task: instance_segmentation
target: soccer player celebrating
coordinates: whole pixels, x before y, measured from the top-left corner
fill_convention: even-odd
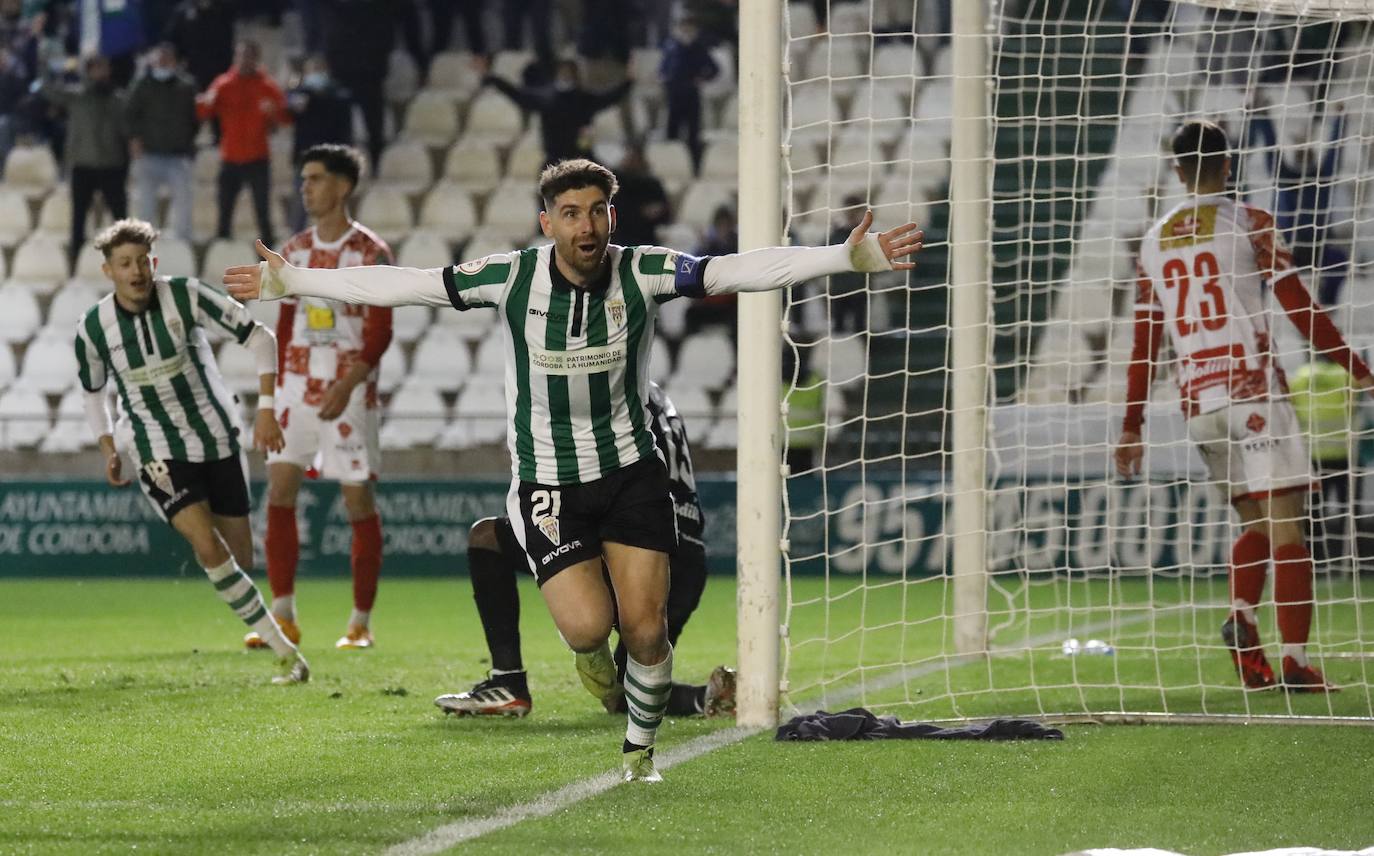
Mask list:
[[[471,529],[467,553],[473,592],[493,665],[489,676],[465,693],[441,695],[434,703],[446,712],[464,715],[526,716],[533,705],[521,656],[519,625],[519,596],[516,580],[519,567],[528,565],[508,516],[479,520]],[[655,382],[648,385],[647,414],[657,451],[667,464],[671,497],[676,518],[678,544],[669,557],[670,584],[666,610],[669,643],[673,646],[698,604],[706,581],[704,519],[696,489],[685,425],[669,398]],[[720,715],[734,711],[734,672],[719,665],[705,685],[672,684],[664,714],[673,716]],[[589,691],[611,712],[627,712],[623,684],[627,662],[624,641],[619,642],[613,657],[606,645],[593,654],[578,656],[578,669]],[[596,682],[610,671],[600,664],[607,658],[614,659],[617,681],[609,686]]]
[[[254,352],[260,374],[260,395],[252,444],[268,450],[280,448],[283,437],[272,410],[277,355],[273,333],[251,317],[243,305],[195,279],[156,277],[152,248],[158,232],[147,222],[127,218],[113,223],[94,242],[105,258],[102,270],[115,289],[84,314],[77,327],[75,345],[80,383],[85,391],[86,415],[106,460],[106,478],[116,488],[130,484],[122,475],[123,459],[116,449],[105,387],[113,378],[131,431],[141,488],[159,514],[186,539],[220,597],[271,647],[284,667],[273,683],[299,683],[309,680],[309,665],[279,628],[245,571],[253,567],[246,466],[235,402],[222,381],[204,329],[212,324]]]
[[[1349,371],[1363,390],[1374,385],[1369,369],[1348,347],[1325,313],[1313,303],[1277,233],[1271,213],[1236,201],[1225,191],[1231,163],[1226,133],[1214,123],[1197,120],[1184,124],[1172,139],[1175,172],[1192,195],[1159,220],[1142,239],[1126,412],[1115,456],[1118,471],[1125,477],[1140,473],[1143,454],[1141,427],[1160,345],[1166,333],[1177,357],[1177,380],[1188,429],[1214,481],[1224,485],[1244,529],[1232,547],[1230,582],[1232,610],[1221,632],[1245,688],[1258,689],[1275,686],[1275,675],[1262,650],[1254,614],[1264,588],[1268,562],[1273,561],[1277,621],[1282,643],[1282,685],[1291,692],[1326,692],[1335,690],[1308,660],[1306,649],[1313,610],[1313,564],[1304,542],[1304,499],[1312,484],[1308,456],[1281,370],[1273,361],[1265,287],[1270,288],[1291,321],[1318,350]]]
[[[292,265],[258,241],[263,264],[228,268],[224,280],[240,299],[315,296],[362,304],[451,306],[458,311],[495,307],[501,316],[507,368],[506,391],[513,476],[506,511],[561,636],[574,651],[587,655],[602,649],[618,613],[620,633],[628,652],[625,686],[629,711],[621,762],[626,780],[660,781],[652,760],[655,736],[671,686],[672,659],[665,618],[670,554],[677,544],[666,467],[656,452],[645,409],[653,325],[659,304],[676,297],[778,289],[836,272],[910,270],[906,258],[920,251],[922,235],[913,223],[879,234],[869,234],[870,213],[843,244],[829,247],[779,247],[704,259],[656,247],[621,247],[608,244],[616,221],[612,202],[617,186],[613,172],[584,158],[551,164],[540,176],[541,227],[554,244],[431,270],[385,267],[309,270]],[[615,676],[604,673],[596,683],[609,684]]]
[[[374,643],[369,624],[382,562],[382,531],[372,486],[379,473],[377,367],[392,338],[392,310],[387,307],[350,305],[314,296],[283,301],[277,331],[280,358],[278,416],[284,433],[285,447],[268,455],[267,570],[273,597],[271,609],[286,635],[299,642],[294,586],[300,548],[296,514],[297,497],[305,472],[338,481],[352,530],[351,566],[354,606],[344,635],[335,642],[340,649],[367,649]],[[315,269],[391,263],[391,250],[378,236],[349,217],[348,206],[363,169],[364,155],[352,147],[325,143],[308,148],[299,158],[302,202],[313,226],[289,239],[282,253],[293,264]],[[263,647],[263,639],[251,632],[244,640],[249,648]]]

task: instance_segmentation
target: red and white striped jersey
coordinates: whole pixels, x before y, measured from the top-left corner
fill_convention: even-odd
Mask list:
[[[377,367],[392,338],[392,309],[388,307],[359,306],[321,298],[305,297],[283,300],[277,328],[279,355],[278,383],[286,397],[310,406],[318,406],[329,383],[345,375],[359,359],[374,367],[367,381],[368,406],[376,406]],[[392,252],[384,240],[354,220],[342,237],[330,243],[319,240],[315,226],[291,237],[281,252],[292,265],[316,268],[336,268],[392,263]]]

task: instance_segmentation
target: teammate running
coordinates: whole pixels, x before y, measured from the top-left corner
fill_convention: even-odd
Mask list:
[[[1246,689],[1273,687],[1277,680],[1261,646],[1255,618],[1272,558],[1276,612],[1281,641],[1283,688],[1293,692],[1334,692],[1306,654],[1313,608],[1313,565],[1303,537],[1304,498],[1311,488],[1310,460],[1281,370],[1273,360],[1265,287],[1269,288],[1294,325],[1322,353],[1350,372],[1364,390],[1374,385],[1369,369],[1348,347],[1325,313],[1314,305],[1278,235],[1271,213],[1236,201],[1225,191],[1231,163],[1226,133],[1213,122],[1191,120],[1173,136],[1174,171],[1194,197],[1176,206],[1149,230],[1142,241],[1132,356],[1122,434],[1115,454],[1117,469],[1124,477],[1140,473],[1144,452],[1140,433],[1160,345],[1166,332],[1177,358],[1177,379],[1188,430],[1214,481],[1224,485],[1244,527],[1232,548],[1230,583],[1232,609],[1221,634]]]
[[[294,642],[301,640],[293,592],[300,548],[296,514],[297,497],[305,473],[338,481],[352,531],[351,566],[354,606],[344,635],[334,643],[340,649],[367,649],[374,643],[369,625],[382,563],[382,531],[372,485],[379,475],[377,367],[392,338],[392,311],[389,307],[357,306],[319,298],[306,297],[282,302],[277,331],[280,358],[278,415],[285,438],[284,448],[268,455],[267,570],[273,597],[271,608],[283,630]],[[327,143],[308,148],[299,158],[302,203],[314,224],[290,239],[282,253],[294,265],[316,269],[391,263],[391,250],[378,236],[349,217],[348,208],[362,172],[364,156],[353,147]],[[244,640],[249,648],[263,647],[262,639],[252,632]]]
[[[520,568],[528,566],[508,516],[479,520],[472,528],[468,544],[469,573],[492,664],[489,676],[465,693],[440,695],[434,703],[446,712],[461,715],[495,715],[523,717],[530,712],[532,700],[521,655],[517,577]],[[669,398],[656,383],[649,382],[647,405],[650,426],[658,452],[667,464],[679,544],[670,555],[670,586],[666,609],[669,641],[673,646],[698,604],[706,581],[704,518],[697,494],[685,425]],[[704,686],[673,683],[664,713],[673,716],[704,715],[710,717],[734,712],[735,672],[718,665]],[[598,661],[614,659],[617,681],[609,686],[595,682],[608,671],[603,667],[579,671],[588,690],[611,712],[627,713],[623,684],[628,655],[622,640],[612,655],[607,644],[592,656]]]
[[[613,247],[615,174],[601,165],[578,158],[549,166],[540,176],[541,226],[554,245],[489,256],[455,266],[429,270],[387,267],[310,270],[293,266],[258,241],[263,264],[228,268],[224,281],[240,299],[315,296],[365,304],[451,305],[454,309],[496,308],[501,315],[506,354],[506,391],[513,476],[507,507],[514,531],[563,639],[585,659],[605,645],[617,614],[628,653],[625,683],[629,710],[621,761],[625,780],[661,781],[653,763],[653,744],[671,686],[672,659],[665,618],[670,554],[677,545],[666,467],[656,453],[645,410],[653,325],[659,304],[676,297],[778,289],[837,272],[907,270],[915,265],[901,260],[919,252],[923,235],[910,223],[881,234],[867,233],[873,217],[868,213],[845,244],[826,247],[779,247],[702,259],[659,247]],[[611,683],[615,676],[602,673],[596,683]],[[612,585],[603,579],[603,561]]]
[[[116,488],[130,484],[122,475],[123,459],[116,449],[105,387],[113,378],[130,428],[141,488],[160,516],[187,540],[218,594],[275,651],[283,668],[273,683],[301,683],[309,680],[309,666],[269,613],[246,571],[253,567],[246,466],[235,402],[223,383],[204,330],[211,323],[255,354],[260,377],[258,410],[253,431],[253,446],[270,450],[281,448],[282,434],[272,412],[276,351],[273,333],[253,319],[241,304],[195,279],[156,277],[152,249],[158,233],[148,222],[126,218],[110,225],[94,241],[105,259],[101,269],[115,289],[85,313],[76,330],[75,349],[87,418],[106,460],[106,479]]]

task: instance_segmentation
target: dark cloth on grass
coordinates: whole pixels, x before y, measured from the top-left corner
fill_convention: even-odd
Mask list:
[[[984,723],[952,727],[942,727],[929,723],[903,722],[892,716],[877,716],[862,707],[836,713],[822,711],[812,714],[795,717],[778,728],[775,740],[780,741],[804,741],[906,739],[985,740],[1036,739],[1063,739],[1063,732],[1030,720],[1014,719],[999,719]]]

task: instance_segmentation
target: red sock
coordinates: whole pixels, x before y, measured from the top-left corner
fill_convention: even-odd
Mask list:
[[[351,566],[355,609],[370,613],[375,600],[382,561],[383,542],[380,516],[375,514],[367,518],[352,522]]]
[[[1265,584],[1267,566],[1270,556],[1270,542],[1263,532],[1256,530],[1247,530],[1234,542],[1231,555],[1230,594],[1233,603],[1238,600],[1254,607],[1260,602]]]
[[[1284,544],[1275,549],[1275,594],[1277,618],[1282,643],[1301,645],[1308,641],[1313,609],[1313,565],[1307,549],[1302,544]]]
[[[267,509],[267,524],[265,540],[265,548],[268,578],[274,598],[294,594],[294,584],[299,556],[299,540],[295,507],[269,505]]]

